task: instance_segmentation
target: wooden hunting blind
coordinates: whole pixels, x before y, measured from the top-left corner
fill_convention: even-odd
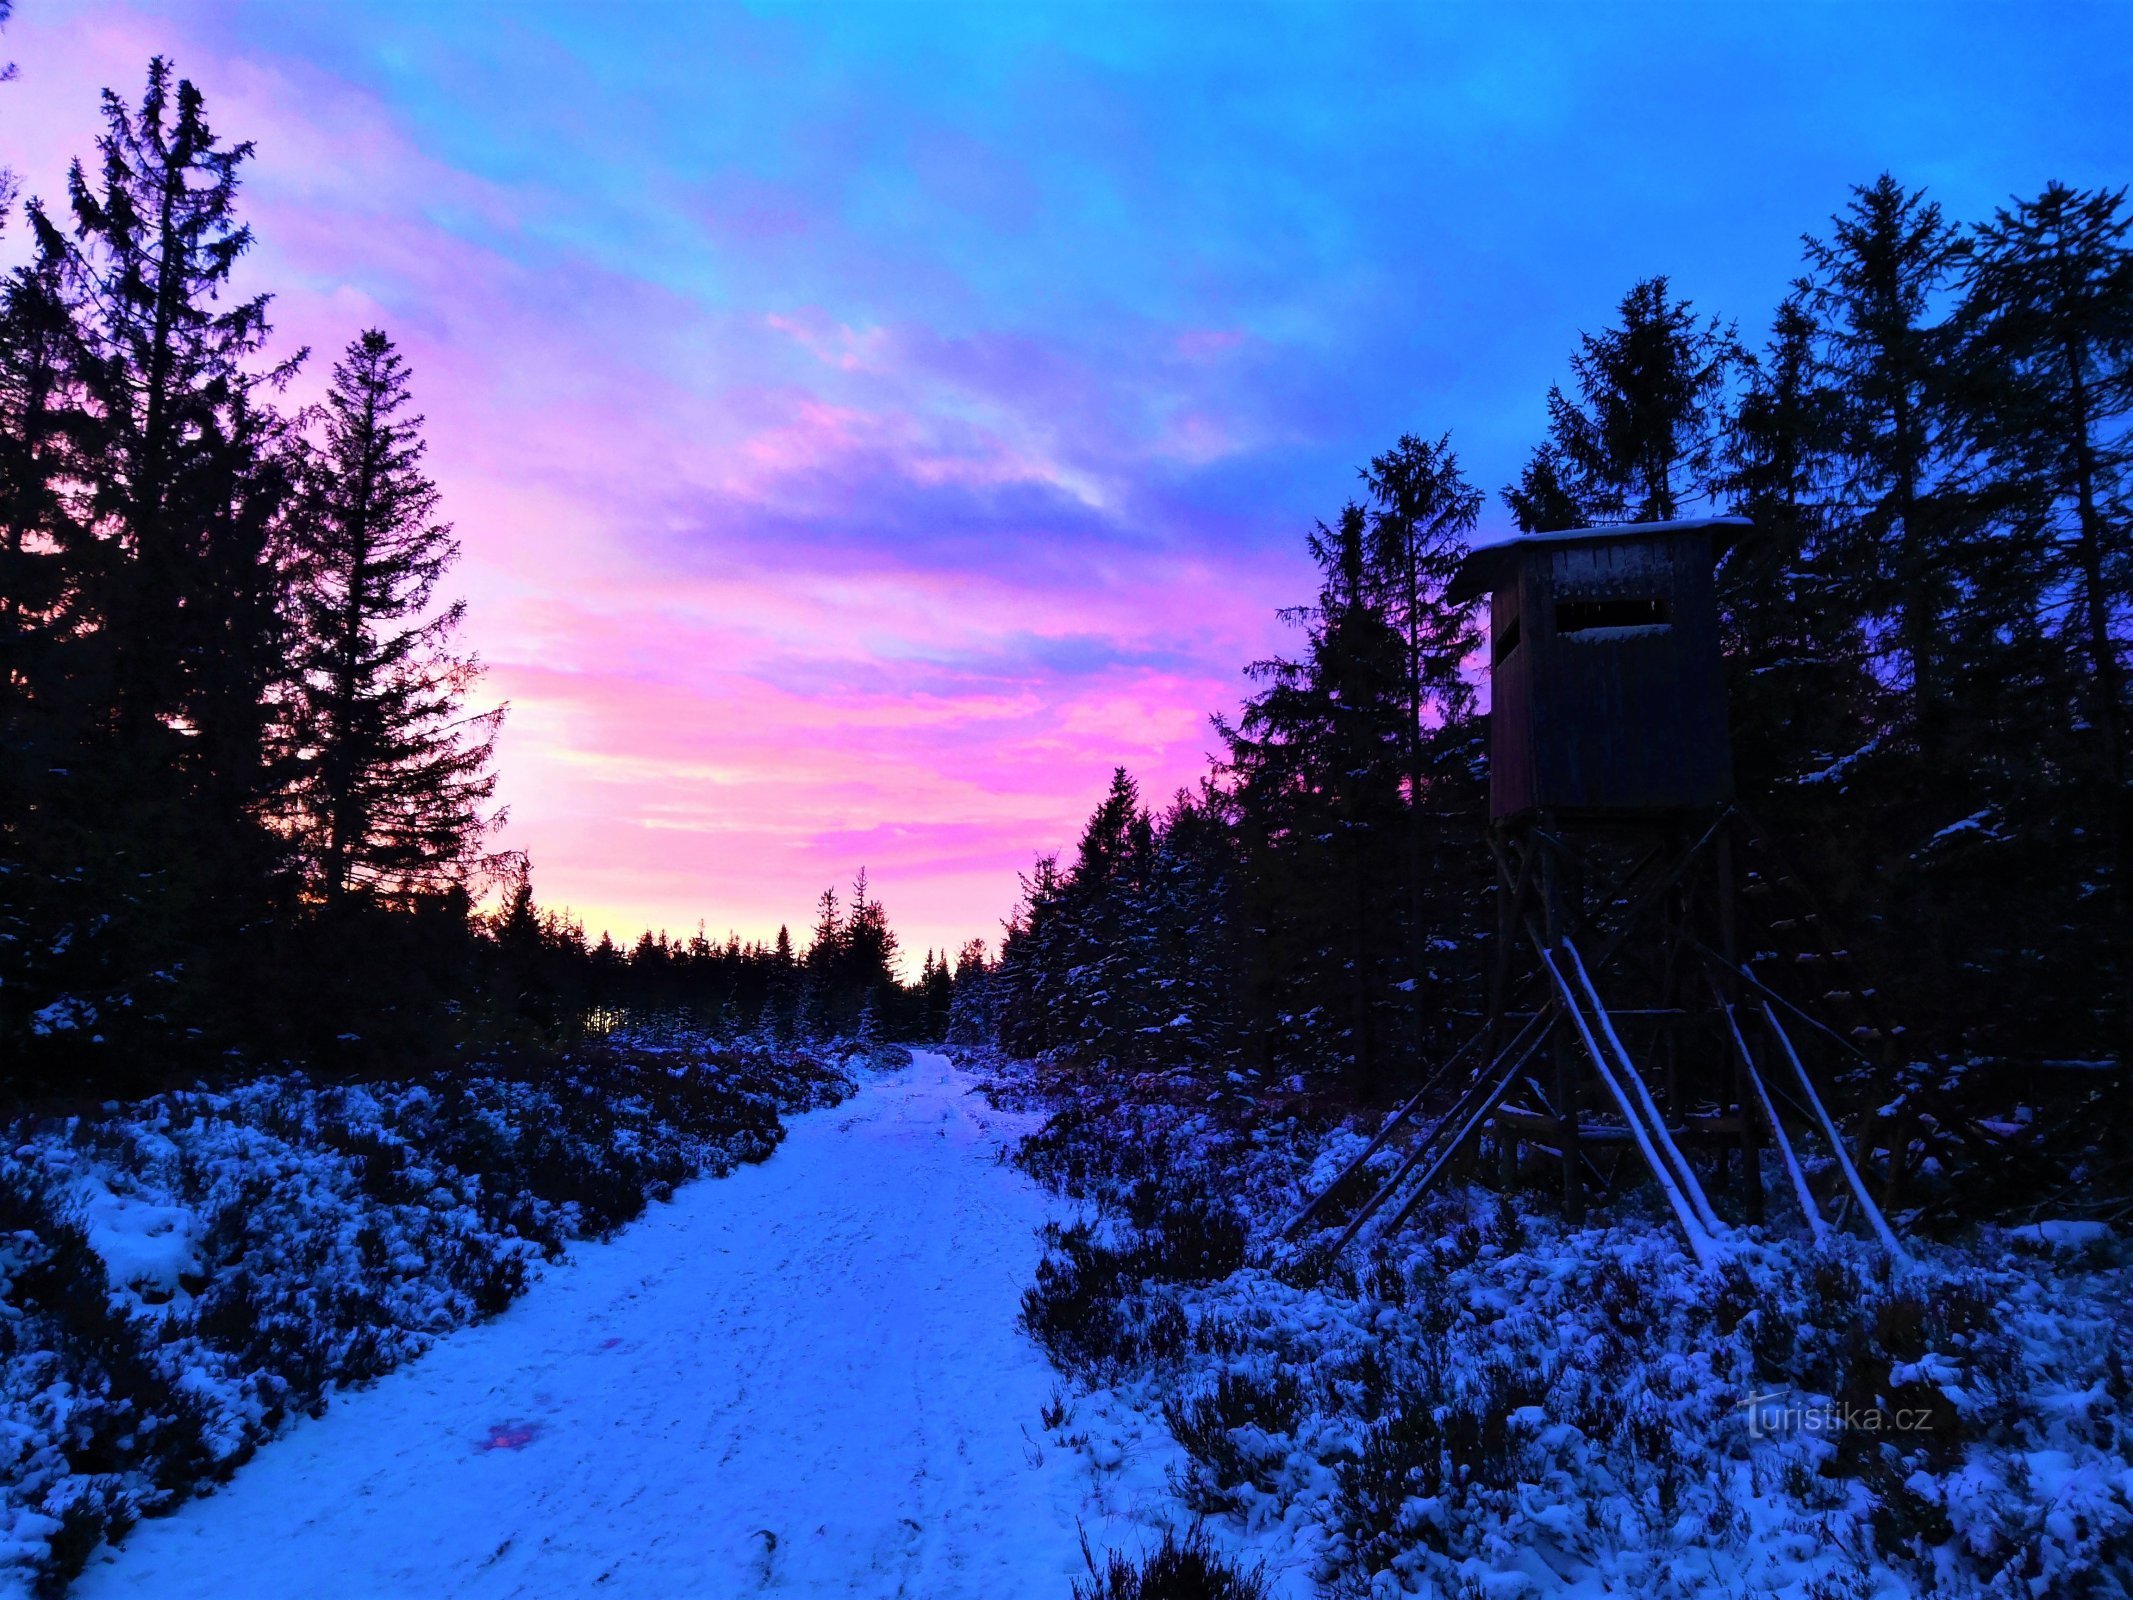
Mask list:
[[[1488,848],[1495,864],[1496,927],[1485,1021],[1472,1039],[1436,1067],[1343,1174],[1301,1211],[1292,1228],[1318,1216],[1406,1125],[1416,1130],[1407,1154],[1345,1226],[1337,1251],[1398,1198],[1386,1228],[1398,1228],[1448,1169],[1491,1170],[1504,1188],[1526,1185],[1536,1164],[1553,1168],[1567,1217],[1582,1218],[1588,1187],[1611,1193],[1641,1170],[1654,1180],[1699,1261],[1715,1264],[1733,1233],[1705,1180],[1733,1189],[1744,1221],[1762,1222],[1764,1155],[1774,1152],[1814,1237],[1830,1231],[1825,1205],[1857,1218],[1894,1257],[1903,1254],[1827,1107],[1792,1031],[1865,1064],[1902,1030],[1881,1028],[1872,997],[1769,836],[1734,801],[1714,565],[1751,527],[1744,518],[1710,518],[1532,534],[1470,552],[1447,591],[1454,604],[1490,597],[1491,774]],[[1820,1145],[1841,1189],[1814,1193],[1800,1146]],[[1437,1093],[1464,1061],[1472,1075],[1449,1102]]]
[[[1589,817],[1694,810],[1731,799],[1732,776],[1713,574],[1714,563],[1748,525],[1743,518],[1716,518],[1571,530],[1524,537],[1476,549],[1461,564],[1447,595],[1455,604],[1491,595],[1491,816],[1499,820],[1538,811]]]

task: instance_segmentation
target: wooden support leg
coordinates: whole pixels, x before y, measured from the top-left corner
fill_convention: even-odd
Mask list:
[[[1551,1037],[1554,1092],[1558,1117],[1557,1140],[1561,1158],[1563,1207],[1566,1220],[1579,1224],[1585,1219],[1584,1162],[1579,1125],[1579,1105],[1581,1097],[1580,1064],[1568,1030],[1558,1028]],[[1545,935],[1551,949],[1563,935],[1566,923],[1564,865],[1553,848],[1537,840],[1529,847],[1540,849]]]
[[[1749,1063],[1736,1059],[1728,1076],[1733,1091],[1731,1096],[1740,1127],[1741,1197],[1746,1219],[1756,1225],[1764,1220],[1764,1198],[1761,1169],[1761,1145],[1758,1118],[1750,1103]],[[1729,972],[1737,970],[1740,960],[1735,866],[1731,828],[1714,840],[1714,862],[1716,870],[1721,946]],[[1729,981],[1721,1003],[1731,1004],[1734,985]]]
[[[1764,1194],[1761,1169],[1761,1144],[1758,1120],[1746,1104],[1741,1104],[1739,1113],[1741,1126],[1740,1145],[1742,1169],[1742,1197],[1745,1214],[1750,1224],[1760,1224],[1764,1219]],[[1746,1093],[1745,1074],[1736,1069],[1736,1101],[1742,1099]]]

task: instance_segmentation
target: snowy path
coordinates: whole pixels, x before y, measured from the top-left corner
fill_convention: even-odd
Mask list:
[[[794,1119],[787,1142],[768,1163],[688,1187],[610,1243],[582,1246],[498,1320],[447,1338],[434,1351],[270,1444],[219,1493],[142,1527],[83,1576],[80,1596],[387,1596],[739,1595],[765,1588],[806,1595],[1063,1595],[1078,1566],[1075,1520],[1121,1544],[1161,1495],[1152,1459],[1117,1477],[1045,1437],[1037,1417],[1056,1376],[1014,1324],[1020,1291],[1035,1264],[1044,1197],[995,1153],[1021,1121],[992,1112],[941,1056],[921,1053],[908,1071],[869,1084],[842,1106]]]

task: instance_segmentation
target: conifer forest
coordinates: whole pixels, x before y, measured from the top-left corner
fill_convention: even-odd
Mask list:
[[[2133,1593],[2133,207],[2125,11],[2071,5],[2022,44],[1986,11],[1934,20],[2020,89],[1941,160],[1919,152],[1955,89],[1912,62],[1885,118],[1857,97],[1743,109],[1740,154],[1611,118],[1556,48],[1627,61],[1568,12],[906,13],[423,8],[172,9],[1,2],[0,516],[0,1595],[1020,1594],[1112,1600],[1439,1596],[2107,1596]],[[1666,59],[1708,70],[1745,51],[1785,85],[1848,81],[1806,7],[1702,20],[1621,0]],[[1464,208],[1396,217],[1380,157],[1407,144]],[[1342,49],[1465,96],[1359,102]],[[1520,799],[1600,791],[1628,749],[1656,800]],[[1513,113],[1544,81],[1590,114]]]

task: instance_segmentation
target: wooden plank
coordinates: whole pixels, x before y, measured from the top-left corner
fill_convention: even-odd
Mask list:
[[[1516,1131],[1523,1137],[1538,1139],[1558,1139],[1562,1129],[1562,1122],[1556,1116],[1521,1110],[1509,1110],[1499,1107],[1492,1118],[1491,1122]],[[1628,1129],[1604,1124],[1581,1122],[1578,1128],[1580,1144],[1625,1145],[1632,1141]]]
[[[1486,1026],[1471,1037],[1436,1069],[1418,1090],[1389,1116],[1362,1152],[1281,1230],[1281,1236],[1287,1236],[1309,1219],[1346,1180],[1358,1172],[1420,1105],[1425,1097],[1457,1062],[1462,1059],[1489,1034]]]
[[[1762,1079],[1752,1052],[1739,1028],[1733,1007],[1718,990],[1714,980],[1714,987],[1745,1073],[1757,1096],[1783,1160],[1796,1196],[1814,1239],[1819,1244],[1827,1239],[1827,1227],[1820,1215],[1793,1146]]]
[[[1461,1130],[1441,1151],[1424,1174],[1417,1199],[1490,1109],[1507,1093],[1524,1064],[1554,1028],[1528,1025],[1482,1076],[1478,1077],[1460,1103],[1417,1147],[1357,1215],[1331,1248],[1337,1256],[1375,1212],[1381,1208],[1415,1166],[1429,1156],[1444,1128],[1461,1120]],[[1415,1201],[1410,1201],[1390,1226],[1395,1226],[1411,1212]]]
[[[1789,1036],[1783,1028],[1772,1006],[1766,1002],[1759,1008],[1793,1069],[1802,1090],[1829,1140],[1836,1160],[1871,1229],[1893,1261],[1901,1266],[1909,1266],[1909,1259],[1880,1210],[1868,1196],[1865,1185],[1845,1148],[1842,1138],[1814,1086]]]
[[[1698,1262],[1707,1269],[1717,1266],[1719,1251],[1716,1241],[1706,1232],[1696,1212],[1643,1128],[1639,1127],[1637,1105],[1619,1083],[1579,1007],[1576,996],[1547,949],[1543,948],[1540,955],[1564,1002],[1565,1008],[1589,1060],[1623,1116],[1624,1122],[1637,1142],[1639,1152],[1668,1200]]]
[[[1464,1114],[1464,1109],[1478,1092],[1479,1079],[1469,1085],[1444,1119],[1433,1129],[1362,1209],[1354,1221],[1359,1223],[1383,1204],[1390,1191],[1432,1145],[1445,1123]],[[1521,1046],[1520,1062],[1535,1048],[1546,1031],[1545,1014],[1526,1025],[1484,1073],[1484,1078]],[[1359,1169],[1370,1152],[1366,1151],[1365,1156],[1350,1164],[1349,1168],[1300,1213],[1295,1222],[1300,1222],[1315,1210],[1338,1186],[1341,1181]],[[1354,1228],[1352,1223],[1349,1232],[1343,1235],[1342,1243],[1352,1236]]]

